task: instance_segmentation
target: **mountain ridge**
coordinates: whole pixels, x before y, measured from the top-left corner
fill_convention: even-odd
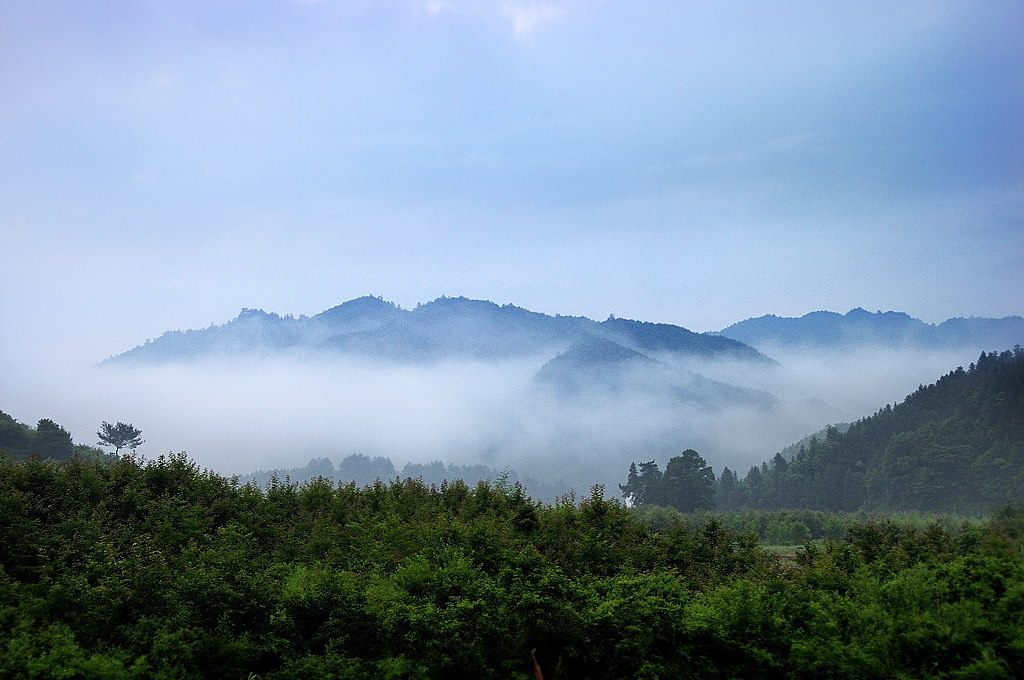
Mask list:
[[[772,360],[740,341],[694,332],[679,326],[613,318],[600,322],[584,317],[542,314],[509,304],[499,306],[491,301],[442,297],[407,311],[379,297],[363,296],[330,308],[311,317],[282,316],[261,310],[245,308],[232,320],[200,330],[168,331],[154,340],[103,360],[100,365],[138,365],[171,363],[248,354],[267,356],[298,351],[326,356],[351,355],[406,363],[458,359],[492,360],[558,353],[586,335],[600,337],[639,353],[656,352],[684,356],[717,356],[768,363]]]
[[[811,312],[800,317],[782,317],[771,314],[742,320],[713,334],[730,338],[759,349],[787,347],[802,349],[846,349],[857,345],[893,348],[935,348],[970,347],[978,350],[1010,347],[1024,342],[1024,318],[1015,315],[1001,318],[973,317],[954,317],[937,324],[930,324],[915,318],[904,312],[888,311],[869,312],[858,306],[844,314],[823,310]]]

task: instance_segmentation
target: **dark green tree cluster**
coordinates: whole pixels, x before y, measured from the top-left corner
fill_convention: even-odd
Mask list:
[[[730,471],[724,471],[717,488],[719,507],[764,509],[803,508],[853,512],[859,509],[906,510],[983,514],[1005,503],[1024,503],[1024,350],[1019,346],[1010,351],[983,354],[968,369],[958,368],[930,386],[922,386],[898,405],[884,407],[872,416],[852,424],[845,432],[829,426],[823,438],[814,438],[790,460],[777,454],[772,461],[752,468],[741,481]]]
[[[665,472],[661,472],[655,461],[642,462],[639,467],[634,463],[630,465],[626,485],[619,485],[623,497],[629,500],[633,506],[656,505],[670,507],[682,512],[715,508],[715,477],[713,471],[694,449],[686,449],[681,455],[671,458],[666,465]]]
[[[694,531],[713,519],[731,532],[755,535],[762,544],[776,547],[787,546],[799,546],[808,541],[837,540],[845,537],[849,529],[866,523],[887,521],[922,530],[935,524],[947,531],[958,531],[982,522],[979,517],[941,513],[861,511],[854,513],[847,513],[802,509],[764,510],[700,511],[683,513],[661,506],[643,506],[634,509],[634,514],[652,531],[660,531],[679,523]]]
[[[713,519],[692,527],[674,523],[652,533],[629,507],[605,498],[599,486],[581,503],[568,496],[552,506],[533,503],[516,485],[454,482],[435,487],[410,479],[361,487],[316,480],[302,485],[271,483],[264,491],[202,470],[182,454],[144,462],[131,455],[110,460],[0,460],[0,677],[9,678],[446,678],[536,678],[534,659],[546,678],[733,678],[1018,677],[1024,666],[1024,565],[1021,561],[1024,511],[1009,510],[980,528],[956,533],[935,526],[922,530],[879,522],[851,528],[849,541],[807,548],[793,564],[781,565],[748,534],[735,534]]]
[[[35,429],[17,421],[7,413],[0,411],[0,454],[6,454],[13,457],[22,458],[34,455],[44,458],[58,460],[67,459],[76,454],[84,456],[102,455],[100,450],[90,446],[74,445],[71,434],[67,430],[50,419],[39,419]]]

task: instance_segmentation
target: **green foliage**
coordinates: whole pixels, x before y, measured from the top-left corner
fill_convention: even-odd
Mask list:
[[[32,429],[16,420],[6,413],[0,411],[0,452],[23,456],[27,454],[31,445],[34,434]]]
[[[618,485],[623,494],[634,506],[648,505],[662,505],[671,507],[681,512],[713,508],[715,504],[714,496],[715,480],[714,473],[703,458],[693,449],[687,449],[681,455],[669,459],[663,474],[654,461],[641,463],[639,469],[634,462],[630,464],[626,485]]]
[[[101,459],[108,456],[99,449],[86,445],[74,445],[70,434],[61,426],[48,419],[41,420],[35,429],[17,421],[9,415],[0,410],[0,457],[7,456],[17,459],[26,458],[33,455],[54,459],[67,459],[75,456],[88,459]]]
[[[1006,506],[989,521],[964,526],[909,516],[898,521],[809,512],[686,514],[659,506],[628,508],[596,487],[580,502],[570,495],[553,505],[537,504],[506,479],[470,486],[460,480],[432,487],[411,478],[361,487],[318,479],[299,485],[274,481],[262,490],[204,471],[181,453],[144,461],[136,457],[0,460],[0,676],[110,678],[534,678],[534,657],[547,678],[1016,677],[1024,666],[1024,509]],[[757,546],[758,535],[840,532],[847,538],[806,545],[792,561],[782,561]]]
[[[665,499],[668,505],[682,512],[689,512],[699,509],[710,509],[715,506],[714,491],[715,477],[713,471],[694,449],[687,449],[679,456],[673,457],[668,461],[663,478]]]
[[[74,447],[70,433],[50,419],[39,419],[30,446],[31,453],[36,454],[44,458],[61,459],[69,458],[73,453]]]
[[[142,431],[128,423],[118,422],[114,425],[104,421],[97,433],[99,440],[99,446],[106,446],[113,447],[115,456],[123,448],[130,448],[133,452],[144,442],[141,438]]]
[[[742,481],[719,482],[720,505],[728,509],[768,509],[801,508],[850,512],[860,510],[954,512],[980,516],[1005,503],[1024,503],[1024,350],[1020,346],[1000,353],[985,353],[966,370],[959,367],[932,385],[922,386],[896,407],[887,406],[843,430],[831,425],[823,438],[813,437],[790,459],[777,454],[770,464],[752,469]]]

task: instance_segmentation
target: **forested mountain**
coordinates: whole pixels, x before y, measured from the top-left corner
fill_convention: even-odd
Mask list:
[[[986,318],[953,318],[936,325],[928,324],[901,312],[869,312],[859,307],[844,314],[827,311],[816,311],[797,318],[789,318],[770,315],[744,320],[721,330],[718,335],[738,340],[748,345],[759,348],[794,346],[798,348],[830,348],[839,349],[861,346],[896,348],[933,348],[970,347],[979,350],[1013,346],[1024,342],[1024,318],[1013,316],[1000,319]]]
[[[509,305],[500,306],[488,301],[443,297],[407,311],[379,298],[361,297],[310,317],[281,316],[261,310],[245,309],[232,321],[201,330],[169,331],[158,338],[106,360],[105,364],[133,365],[184,362],[208,358],[230,358],[249,355],[272,356],[301,353],[323,356],[353,356],[400,362],[424,362],[453,359],[491,360],[558,353],[584,336],[600,337],[637,352],[700,356],[724,356],[763,362],[770,361],[754,349],[730,338],[702,335],[671,324],[656,324],[612,318],[600,323],[584,317],[552,316]]]
[[[710,408],[719,406],[745,404],[763,407],[771,406],[775,400],[770,394],[717,382],[687,369],[657,360],[602,337],[586,336],[576,342],[564,352],[545,363],[536,375],[536,382],[549,387],[562,396],[573,397],[584,395],[606,397],[641,391],[651,396],[677,403],[690,403]]]
[[[804,508],[851,511],[860,509],[952,511],[966,513],[986,512],[1003,503],[1024,503],[1024,350],[1019,345],[1011,351],[984,353],[966,369],[959,367],[930,386],[922,386],[897,406],[886,406],[873,415],[853,423],[845,433],[831,426],[823,439],[815,438],[791,460],[777,454],[770,464],[752,468],[741,482],[726,470],[719,482],[721,508]]]

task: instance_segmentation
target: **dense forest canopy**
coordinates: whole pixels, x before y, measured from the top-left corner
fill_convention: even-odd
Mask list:
[[[984,353],[966,369],[959,367],[931,385],[922,386],[897,406],[885,406],[873,415],[853,423],[846,431],[830,426],[824,438],[816,438],[789,460],[779,454],[770,462],[751,469],[741,481],[732,472],[720,479],[718,501],[721,508],[810,508],[851,511],[861,509],[954,511],[964,513],[984,513],[1001,504],[1024,502],[1024,350],[1019,345],[1010,351]]]
[[[414,479],[359,487],[318,479],[302,485],[276,483],[261,491],[201,469],[181,454],[143,462],[131,454],[116,459],[0,460],[0,672],[4,678],[395,678],[552,679],[672,677],[721,678],[1017,677],[1024,666],[1024,565],[1019,558],[1024,537],[1024,510],[1005,509],[986,523],[950,531],[935,523],[921,530],[890,522],[850,525],[842,541],[808,547],[786,562],[757,546],[754,535],[734,532],[712,517],[694,526],[673,521],[652,532],[645,516],[605,497],[599,486],[580,502],[568,496],[552,506],[532,502],[517,485],[454,482],[432,487]]]

